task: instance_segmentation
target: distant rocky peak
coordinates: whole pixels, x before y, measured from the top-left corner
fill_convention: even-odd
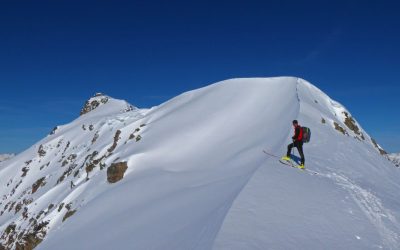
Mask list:
[[[113,98],[107,95],[101,93],[97,93],[92,97],[86,101],[83,107],[80,112],[81,116],[86,114],[96,109],[98,109],[95,111],[102,109],[103,111],[102,115],[104,115],[108,112],[115,113],[123,113],[138,109],[125,101],[126,100],[121,100]],[[100,109],[98,108],[101,107]]]
[[[387,154],[388,159],[393,162],[396,167],[400,167],[400,153],[393,153],[391,154]]]
[[[7,160],[15,156],[15,154],[0,154],[0,162],[3,161]]]
[[[93,97],[86,101],[83,107],[80,112],[80,115],[83,115],[90,112],[91,111],[102,105],[107,103],[109,101],[109,97],[101,93],[96,93]]]

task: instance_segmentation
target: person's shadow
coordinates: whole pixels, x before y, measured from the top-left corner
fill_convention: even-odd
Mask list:
[[[293,154],[291,154],[291,158],[296,164],[300,165],[301,163],[301,158],[300,157]]]

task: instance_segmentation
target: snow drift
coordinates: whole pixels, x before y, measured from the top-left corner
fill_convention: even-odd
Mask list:
[[[56,127],[51,134],[24,152],[6,162],[0,164],[0,181],[1,185],[0,220],[1,244],[7,249],[36,246],[40,249],[249,249],[322,249],[371,249],[380,248],[395,249],[400,247],[400,232],[399,171],[382,156],[383,150],[362,128],[346,109],[314,86],[301,79],[289,77],[273,78],[232,79],[182,94],[159,106],[148,109],[138,109],[123,101],[99,94],[87,101],[79,118],[66,125]],[[314,175],[278,163],[276,158],[262,153],[263,149],[280,156],[284,153],[292,131],[291,122],[294,118],[312,130],[312,141],[305,146],[306,167],[319,174]]]

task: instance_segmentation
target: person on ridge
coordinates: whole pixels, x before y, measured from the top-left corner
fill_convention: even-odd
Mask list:
[[[293,120],[292,124],[293,124],[294,129],[295,133],[293,137],[292,136],[293,142],[294,143],[289,144],[287,148],[287,152],[286,156],[282,157],[282,160],[286,161],[290,161],[290,154],[293,147],[295,147],[297,148],[301,158],[301,163],[299,167],[299,168],[303,169],[305,168],[304,166],[305,160],[303,150],[303,130],[301,126],[299,125],[297,120]]]

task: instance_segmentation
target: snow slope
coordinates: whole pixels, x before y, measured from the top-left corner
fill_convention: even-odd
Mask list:
[[[396,190],[399,186],[399,171],[391,166],[388,161],[377,153],[371,138],[360,128],[360,133],[364,134],[365,140],[355,139],[356,134],[339,121],[343,119],[341,112],[348,112],[345,108],[305,81],[299,79],[298,90],[300,110],[297,116],[298,121],[312,129],[312,142],[305,145],[306,166],[320,174],[313,176],[283,168],[272,158],[267,159],[264,167],[258,169],[235,201],[223,224],[215,244],[215,249],[261,249],[263,245],[273,249],[396,249],[400,247],[399,196]],[[347,130],[345,136],[333,128],[334,121]],[[274,153],[283,155],[284,145],[279,149],[269,146],[264,146]]]
[[[388,158],[398,167],[400,166],[400,153],[391,153],[393,154],[388,154]]]
[[[290,77],[272,78],[232,79],[182,94],[161,105],[148,110],[137,109],[125,102],[99,94],[86,103],[81,116],[69,124],[57,127],[50,135],[9,161],[0,164],[1,202],[0,230],[2,234],[0,243],[9,248],[38,245],[38,249],[297,249],[373,249],[378,248],[395,249],[400,247],[400,207],[398,191],[400,187],[398,169],[380,155],[381,148],[361,127],[344,107],[304,80]],[[294,118],[312,130],[312,142],[305,145],[306,167],[319,173],[315,175],[282,165],[275,158],[263,153],[263,148],[279,156],[284,153],[292,131],[291,122]],[[128,165],[122,180],[112,184],[107,179],[115,163]]]

